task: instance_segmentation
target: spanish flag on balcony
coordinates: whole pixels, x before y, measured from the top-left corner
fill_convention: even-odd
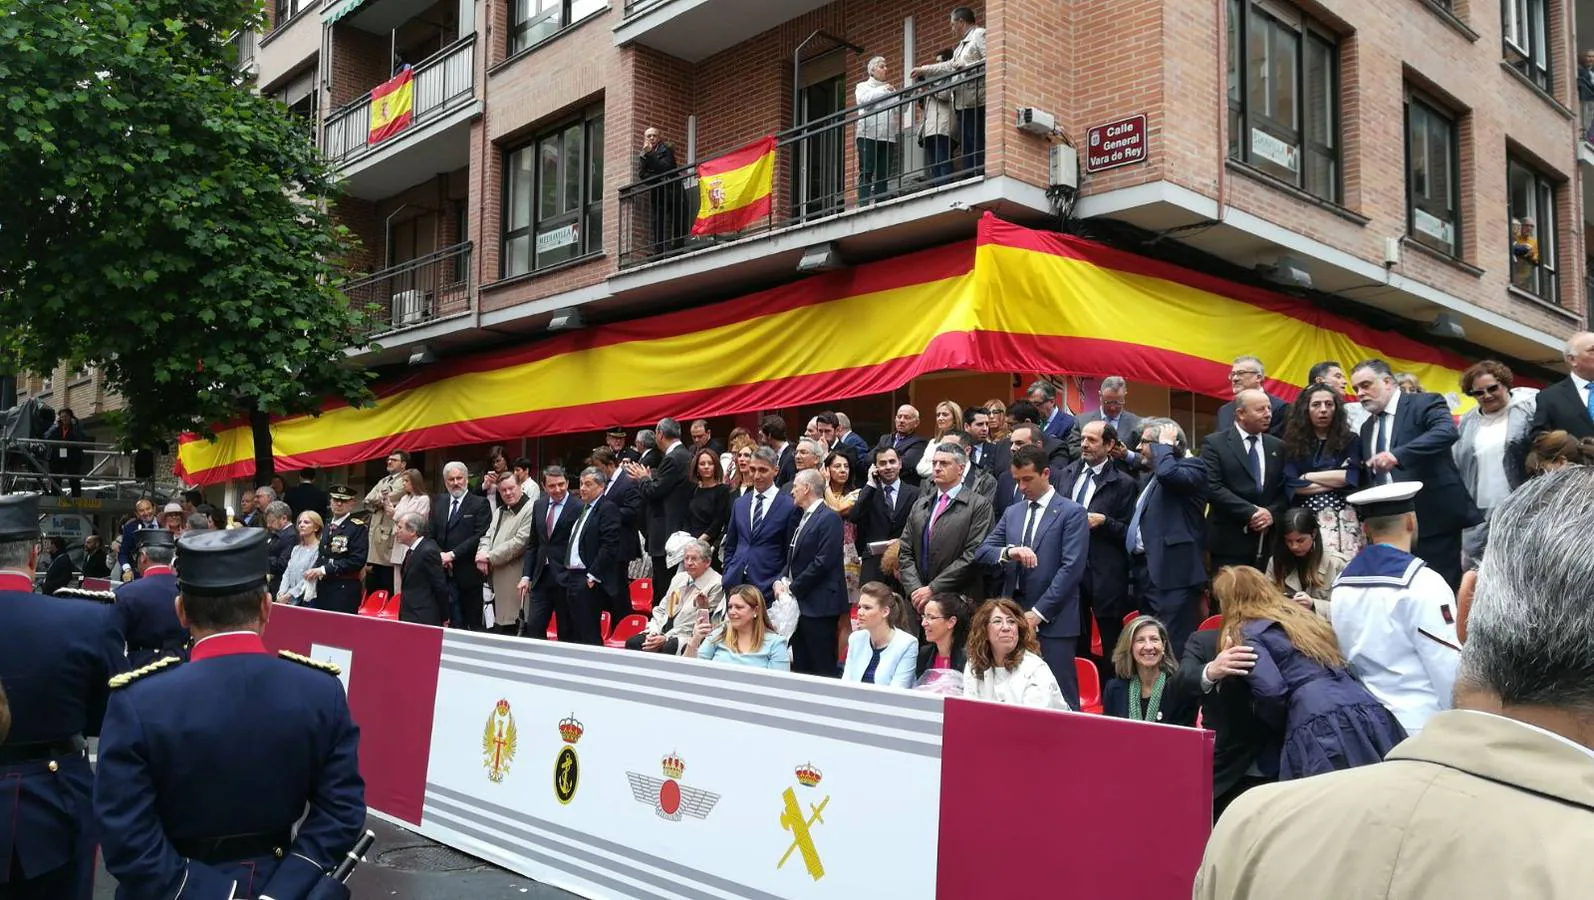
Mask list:
[[[696,236],[731,233],[741,230],[770,215],[776,140],[771,136],[699,165],[699,211],[691,231]]]
[[[414,101],[413,70],[406,66],[398,75],[373,89],[371,94],[369,144],[375,144],[397,133],[409,125],[413,119]]]

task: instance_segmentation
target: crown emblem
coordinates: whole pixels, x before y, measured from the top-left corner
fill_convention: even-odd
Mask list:
[[[816,787],[822,779],[822,772],[810,763],[805,763],[796,767],[795,772],[796,777],[800,784],[806,787]]]
[[[672,779],[679,779],[684,772],[685,764],[678,754],[672,752],[661,759],[661,767],[665,776]]]
[[[498,715],[504,715],[508,713],[510,709],[510,705],[506,699],[501,699],[497,702],[495,710]]]
[[[561,720],[558,724],[558,729],[562,739],[567,743],[574,744],[578,742],[584,733],[584,726],[572,715]]]

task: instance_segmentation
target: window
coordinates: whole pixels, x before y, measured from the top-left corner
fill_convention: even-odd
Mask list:
[[[508,54],[512,56],[541,42],[567,27],[607,8],[609,0],[509,0],[510,22]]]
[[[1547,0],[1502,0],[1503,57],[1515,68],[1544,90],[1550,90],[1549,32]]]
[[[603,119],[600,111],[548,132],[505,155],[504,243],[501,262],[503,278],[526,273],[602,250],[603,150]]]
[[[1337,202],[1340,196],[1338,124],[1338,38],[1293,8],[1268,0],[1230,0],[1228,27],[1229,52],[1228,79],[1230,156],[1325,199]]]
[[[274,7],[274,15],[271,25],[273,31],[285,24],[299,12],[310,5],[313,0],[275,0]]]
[[[1524,163],[1508,157],[1509,223],[1509,256],[1511,271],[1511,283],[1518,288],[1552,302],[1559,302],[1556,234],[1555,183]]]
[[[1406,105],[1406,139],[1408,206],[1408,233],[1416,241],[1451,256],[1460,256],[1459,159],[1458,130],[1453,116],[1417,96],[1409,96]]]

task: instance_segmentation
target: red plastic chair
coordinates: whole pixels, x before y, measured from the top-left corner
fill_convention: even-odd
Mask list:
[[[377,590],[366,595],[358,609],[357,614],[362,616],[375,617],[380,613],[390,598],[390,592],[383,590]]]
[[[1089,660],[1075,658],[1076,677],[1078,682],[1081,712],[1100,715],[1104,712],[1099,674],[1095,665]]]
[[[1202,621],[1197,630],[1199,631],[1216,630],[1222,628],[1223,620],[1221,615],[1214,615],[1208,617]]]
[[[1122,621],[1123,628],[1128,628],[1132,621],[1140,615],[1139,611],[1131,611],[1125,615]]]
[[[546,638],[551,641],[558,641],[556,614],[550,614],[549,624],[546,633]]]
[[[86,577],[82,579],[80,587],[84,590],[101,591],[106,591],[113,590],[112,581],[107,578],[88,578]]]
[[[1093,615],[1091,618],[1091,653],[1097,657],[1101,657],[1105,656],[1102,637],[1098,624]]]
[[[602,611],[600,615],[600,642],[606,643],[608,639],[611,629],[611,614],[607,611]]]
[[[651,613],[653,606],[653,584],[651,578],[643,578],[630,581],[630,597],[633,610],[642,613]]]
[[[648,626],[649,618],[639,613],[633,613],[622,618],[618,624],[610,633],[605,642],[606,646],[617,648],[623,648],[629,639],[645,631]]]
[[[401,604],[401,593],[393,593],[386,601],[376,615],[378,619],[397,620],[400,618],[399,612]]]

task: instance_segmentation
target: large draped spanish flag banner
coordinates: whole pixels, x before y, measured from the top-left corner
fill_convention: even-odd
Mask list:
[[[698,236],[731,233],[741,230],[770,215],[776,141],[775,137],[767,137],[744,147],[700,164],[698,170],[700,201],[698,214],[690,233]]]
[[[375,144],[401,131],[412,122],[414,110],[414,95],[413,70],[406,66],[398,75],[373,89],[371,93],[370,122],[368,144]]]
[[[737,414],[855,397],[899,388],[917,376],[942,370],[1111,375],[1224,397],[1232,358],[1249,352],[1267,361],[1269,391],[1293,399],[1315,361],[1380,357],[1429,385],[1454,384],[1468,361],[1452,353],[1321,310],[1309,302],[1241,285],[1069,236],[1033,231],[985,216],[976,239],[833,272],[704,307],[556,335],[521,347],[448,361],[377,387],[378,403],[362,410],[329,403],[319,416],[289,416],[272,424],[278,470],[343,465],[380,457],[395,449],[415,450],[505,441],[524,436],[601,430],[612,424]],[[179,450],[179,475],[200,485],[253,474],[251,430],[242,422],[223,426],[214,442],[186,435]]]

